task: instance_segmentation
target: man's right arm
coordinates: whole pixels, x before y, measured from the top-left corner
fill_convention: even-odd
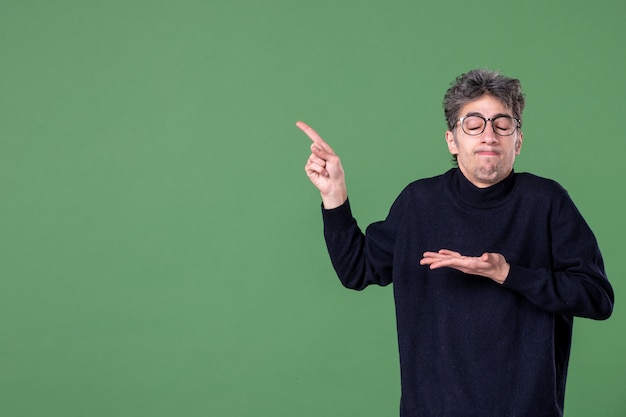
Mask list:
[[[309,126],[303,122],[298,122],[297,126],[312,140],[311,153],[305,167],[306,174],[320,192],[323,206],[324,234],[331,261],[340,280],[344,286],[351,289],[360,290],[371,284],[386,285],[391,282],[391,275],[389,271],[391,266],[391,254],[389,250],[392,245],[390,236],[386,233],[372,233],[375,238],[363,234],[352,215],[348,198],[343,168],[339,157],[325,141]],[[381,228],[375,227],[376,231]]]

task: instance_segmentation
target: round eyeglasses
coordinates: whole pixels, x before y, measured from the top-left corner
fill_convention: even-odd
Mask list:
[[[511,116],[503,115],[492,118],[487,118],[477,115],[463,116],[456,122],[459,122],[463,131],[470,136],[477,136],[483,133],[486,127],[488,121],[490,120],[494,133],[500,136],[511,136],[520,126],[520,120]]]

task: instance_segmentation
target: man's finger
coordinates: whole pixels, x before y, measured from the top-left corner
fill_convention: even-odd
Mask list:
[[[442,249],[437,252],[440,254],[448,256],[460,257],[463,256],[459,253],[451,250],[446,249]]]
[[[332,152],[332,150],[330,147],[321,137],[314,129],[304,122],[299,121],[295,124],[299,128],[314,142],[321,145],[325,150]]]
[[[437,252],[426,252],[421,256],[424,258],[432,258],[441,259],[445,257],[445,256]]]
[[[429,258],[446,259],[452,257],[463,257],[460,253],[453,251],[445,249],[438,250],[440,251],[434,252],[430,251],[423,254],[424,259],[425,258]]]

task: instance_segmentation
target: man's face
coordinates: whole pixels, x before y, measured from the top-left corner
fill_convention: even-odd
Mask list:
[[[511,173],[516,155],[520,154],[523,134],[517,129],[512,135],[502,136],[495,133],[492,127],[492,123],[488,121],[483,132],[475,137],[464,132],[459,121],[451,131],[447,131],[445,136],[450,153],[457,156],[458,166],[467,179],[478,187],[483,188],[493,185],[503,180]],[[483,95],[482,97],[466,104],[461,108],[460,117],[471,115],[478,115],[488,119],[503,115],[513,116],[512,114],[501,101],[489,95]]]

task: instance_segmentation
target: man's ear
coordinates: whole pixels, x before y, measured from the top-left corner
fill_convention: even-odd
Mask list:
[[[523,139],[523,133],[521,132],[520,131],[519,136],[516,144],[515,151],[516,155],[519,155],[521,151]]]
[[[449,151],[452,155],[456,155],[458,154],[458,150],[456,144],[456,143],[453,132],[451,131],[446,131],[445,135],[445,139],[447,143]]]

